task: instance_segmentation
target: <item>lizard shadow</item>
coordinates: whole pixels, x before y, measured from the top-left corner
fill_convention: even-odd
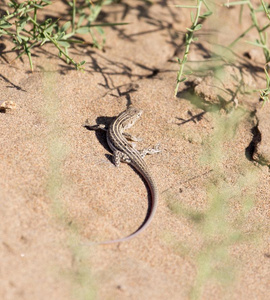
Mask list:
[[[102,116],[96,118],[96,123],[97,124],[93,125],[90,124],[88,119],[86,120],[84,125],[82,126],[88,130],[93,131],[95,131],[96,137],[100,143],[105,149],[111,153],[113,153],[112,152],[107,142],[106,135],[106,131],[109,125],[115,118],[116,117],[112,117]],[[99,126],[104,126],[104,129],[99,128]],[[110,155],[106,155],[107,158],[109,158],[107,156],[112,156]]]

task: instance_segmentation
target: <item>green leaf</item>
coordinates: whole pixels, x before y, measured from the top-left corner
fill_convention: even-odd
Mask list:
[[[202,24],[197,24],[194,29],[194,31],[197,31],[201,29],[202,28]]]
[[[68,42],[64,41],[58,41],[58,44],[63,47],[67,48],[71,46],[70,45]]]
[[[21,39],[26,42],[29,40],[29,37],[28,37],[21,35],[20,34]]]
[[[59,40],[63,39],[63,38],[65,34],[66,33],[62,32],[55,36],[56,39]]]
[[[65,32],[71,25],[71,22],[70,21],[66,22],[62,27],[61,30]]]
[[[94,5],[96,6],[91,6],[91,13],[88,17],[87,19],[90,23],[96,20],[101,10],[101,6],[98,4]]]
[[[190,5],[174,5],[175,7],[180,8],[191,8],[198,9],[198,6]]]
[[[49,18],[48,19],[47,18],[43,24],[47,26],[48,25],[53,25],[52,20],[53,19]]]
[[[83,40],[71,39],[65,38],[63,39],[71,44],[75,43],[79,44],[83,44],[85,42]],[[65,35],[64,37],[66,37]]]
[[[41,46],[42,46],[47,42],[50,40],[46,38],[42,40]]]
[[[21,45],[22,42],[22,40],[20,36],[21,35],[17,35],[17,39]]]
[[[249,2],[249,0],[244,0],[242,1],[229,2],[222,5],[228,7],[238,5],[248,4]]]
[[[269,86],[270,82],[270,77],[266,68],[264,68],[265,75],[266,75],[267,83]]]
[[[79,19],[77,25],[77,27],[80,27],[85,18],[85,16],[86,15],[82,14]]]
[[[100,26],[104,27],[109,26],[116,26],[123,25],[127,25],[130,23],[126,22],[121,22],[123,23],[108,23],[94,24],[89,25],[89,27],[93,27]]]
[[[25,18],[20,19],[18,23],[17,24],[19,25],[18,28],[20,30],[24,29],[25,25],[27,24],[28,18],[29,17],[25,17]]]
[[[267,48],[267,46],[265,45],[260,44],[258,40],[256,40],[256,42],[249,41],[245,41],[246,43],[259,47],[263,48]]]
[[[206,18],[211,15],[212,15],[212,11],[208,11],[206,12],[202,15],[199,16],[199,18]]]
[[[45,29],[44,32],[50,35],[51,35],[52,31],[53,31],[53,27],[49,27]]]
[[[108,5],[114,2],[114,0],[107,0],[103,2],[103,5]]]
[[[32,6],[39,9],[42,9],[44,6],[37,4],[33,3]]]
[[[44,32],[51,34],[55,25],[56,24],[58,20],[55,20],[57,21],[51,23],[51,21],[53,20],[49,19],[45,21],[45,26],[47,26],[44,30]],[[48,20],[48,24],[47,22]]]
[[[65,47],[64,53],[66,54],[66,61],[68,65],[70,62],[70,60],[68,54],[68,47]]]
[[[76,30],[76,33],[83,34],[89,33],[90,31],[89,27],[85,26],[83,27],[81,27]]]
[[[8,22],[4,20],[0,20],[0,28],[8,28],[13,27],[11,26],[13,25]]]
[[[101,28],[103,27],[97,26],[96,29],[99,33],[100,35],[104,35],[104,30]]]
[[[184,57],[182,61],[182,64],[185,64],[187,61],[187,57]]]
[[[180,79],[179,82],[179,83],[183,82],[188,78],[184,77]]]
[[[69,38],[74,35],[74,33],[72,32],[68,34],[65,34],[63,37],[64,40],[70,39]]]
[[[7,31],[0,29],[0,37],[5,34],[7,34]]]
[[[190,13],[191,22],[194,23],[194,14],[192,10]]]

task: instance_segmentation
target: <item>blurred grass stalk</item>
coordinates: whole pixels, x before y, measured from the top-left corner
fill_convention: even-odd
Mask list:
[[[247,233],[245,230],[245,225],[250,211],[254,206],[256,189],[258,182],[258,169],[250,162],[245,160],[234,162],[239,169],[239,176],[232,181],[229,173],[225,171],[224,166],[228,160],[232,160],[233,149],[227,150],[224,149],[224,143],[227,143],[235,137],[239,124],[248,118],[249,114],[243,109],[238,109],[223,115],[218,112],[212,112],[214,123],[214,131],[211,137],[205,144],[204,155],[202,158],[203,163],[209,165],[212,170],[210,179],[207,184],[207,198],[208,208],[198,228],[203,238],[203,245],[196,256],[196,263],[197,275],[190,293],[191,299],[201,299],[204,289],[211,280],[217,284],[224,292],[224,297],[233,287],[236,282],[236,275],[239,271],[239,266],[230,253],[232,247],[242,242],[246,242],[256,239],[256,224],[254,224],[253,232]],[[231,216],[231,211],[234,201],[239,204],[241,208]]]
[[[206,179],[202,186],[206,188],[206,208],[202,209],[191,208],[184,204],[183,199],[179,200],[179,193],[175,194],[170,191],[166,192],[166,198],[170,211],[181,219],[185,218],[193,232],[193,236],[197,236],[198,240],[187,242],[177,240],[173,237],[168,235],[168,241],[173,249],[192,264],[196,273],[190,289],[189,300],[207,299],[209,287],[216,289],[223,299],[228,299],[235,286],[239,283],[238,279],[242,271],[241,267],[242,261],[234,251],[241,254],[241,244],[250,245],[255,242],[258,248],[260,241],[260,223],[250,223],[251,210],[255,208],[257,187],[259,182],[258,167],[244,157],[244,154],[236,156],[234,148],[236,144],[234,140],[239,134],[239,127],[250,122],[250,113],[240,107],[229,112],[208,108],[208,115],[211,120],[213,130],[212,134],[205,137],[202,142],[203,149],[200,161],[208,170]],[[228,162],[233,165],[233,173],[227,166]]]
[[[45,103],[45,113],[47,121],[47,125],[49,129],[49,133],[47,143],[48,147],[49,167],[49,174],[47,187],[48,195],[52,202],[53,214],[59,219],[65,221],[66,217],[66,213],[63,205],[61,202],[62,187],[64,182],[64,179],[61,172],[64,159],[67,152],[63,143],[61,140],[62,130],[61,130],[59,117],[60,111],[60,103],[57,97],[56,88],[56,83],[57,81],[56,74],[47,71],[44,75],[44,95],[46,100]]]
[[[57,95],[57,78],[55,73],[51,72],[45,72],[44,77],[45,116],[47,120],[48,132],[49,132],[47,141],[48,151],[48,158],[49,168],[47,184],[47,193],[51,203],[51,212],[56,221],[67,233],[68,237],[66,246],[68,247],[71,253],[73,262],[72,266],[70,268],[61,266],[60,276],[68,279],[71,283],[71,288],[74,299],[91,300],[96,299],[96,289],[93,277],[89,263],[89,248],[86,248],[80,245],[80,237],[74,220],[70,221],[64,201],[65,191],[64,192],[65,180],[63,173],[63,164],[68,151],[67,147],[64,143],[63,138],[65,134],[65,129],[61,127],[60,115],[61,111],[61,104]]]

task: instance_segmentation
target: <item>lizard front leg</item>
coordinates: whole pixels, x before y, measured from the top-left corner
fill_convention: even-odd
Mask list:
[[[86,127],[91,130],[100,130],[107,131],[107,127],[103,124],[90,125],[87,119],[84,125]]]
[[[143,159],[146,155],[149,155],[161,152],[161,148],[160,150],[159,147],[160,145],[158,144],[152,148],[146,148],[142,150],[139,151],[140,154]]]
[[[137,138],[137,137],[131,135],[131,134],[124,132],[123,135],[128,141],[136,142],[140,142],[143,140],[141,138]]]

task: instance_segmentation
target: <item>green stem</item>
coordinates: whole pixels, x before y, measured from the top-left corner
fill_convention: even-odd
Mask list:
[[[33,66],[31,54],[30,48],[27,47],[27,43],[26,42],[24,46],[25,50],[26,54],[27,54],[31,70],[33,73]]]
[[[265,12],[268,19],[270,20],[270,14],[263,0],[261,0],[261,3]]]
[[[253,28],[254,28],[255,25],[254,24],[252,25],[246,30],[238,37],[227,47],[231,48],[242,38]]]
[[[68,59],[69,59],[72,64],[76,66],[77,66],[77,63],[63,51],[56,41],[52,38],[45,32],[44,33],[45,37],[49,39],[55,46],[59,51],[62,54]]]
[[[34,20],[36,23],[37,19],[37,10],[38,9],[34,8]],[[34,23],[33,31],[34,37],[36,34],[36,26]]]
[[[22,11],[15,11],[14,13],[7,15],[6,15],[2,18],[7,21],[8,20],[22,13],[20,12]],[[24,12],[24,14],[28,13],[34,10],[34,8],[30,8]]]
[[[191,28],[191,30],[188,30],[188,33],[186,33],[186,43],[185,52],[182,61],[179,61],[180,67],[180,68],[177,74],[177,82],[174,94],[176,97],[179,87],[179,85],[181,81],[183,75],[185,63],[186,63],[188,57],[189,51],[190,46],[193,40],[194,30],[198,23],[199,18],[200,14],[201,6],[203,1],[201,0],[197,0],[197,7],[196,16]]]
[[[75,32],[75,24],[76,10],[76,0],[73,0],[72,15],[72,32]]]
[[[52,42],[59,51],[61,55],[62,53],[77,69],[78,64],[70,57],[64,52],[58,44],[56,40],[50,36],[47,32],[43,31],[42,32],[46,38]],[[39,26],[30,16],[29,19],[31,22],[37,26]]]
[[[38,44],[38,42],[34,42],[31,46],[27,48],[28,49],[26,52],[26,49],[24,46],[24,51],[19,54],[16,58],[9,62],[11,63],[9,64],[14,63],[12,62],[19,58],[25,53],[30,52],[30,50]],[[28,57],[29,59],[29,56]],[[31,63],[30,64],[31,66]]]

